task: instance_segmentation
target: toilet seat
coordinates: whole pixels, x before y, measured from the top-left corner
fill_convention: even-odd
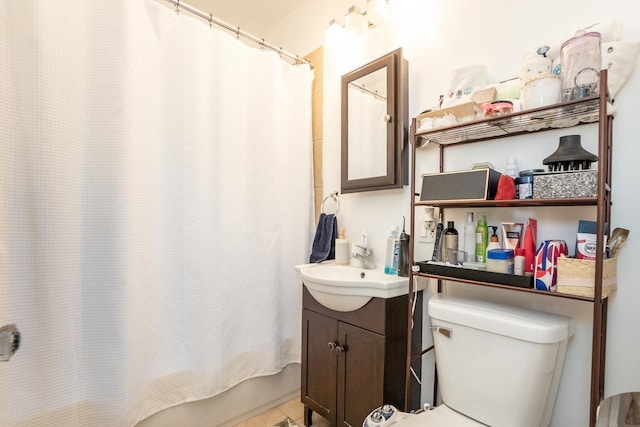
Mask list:
[[[434,409],[409,417],[395,424],[393,427],[472,427],[479,427],[484,425],[455,411],[443,404]]]

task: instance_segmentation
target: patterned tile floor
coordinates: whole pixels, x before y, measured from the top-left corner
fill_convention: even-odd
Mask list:
[[[288,417],[294,420],[300,427],[304,427],[304,405],[301,403],[299,398],[295,398],[278,406],[242,423],[236,425],[235,427],[271,427]],[[325,419],[314,413],[312,419],[313,423],[313,427],[331,427],[331,424]]]

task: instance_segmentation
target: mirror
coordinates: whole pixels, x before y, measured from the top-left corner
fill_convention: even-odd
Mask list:
[[[392,52],[342,76],[341,161],[341,192],[346,193],[398,188],[408,184],[408,156],[407,131],[408,89],[407,85],[408,73],[407,61],[402,58],[402,48]]]

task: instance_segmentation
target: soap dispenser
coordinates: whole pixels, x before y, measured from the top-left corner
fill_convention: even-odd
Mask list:
[[[488,227],[492,229],[492,234],[490,237],[489,242],[487,246],[487,254],[489,250],[496,249],[501,249],[502,247],[499,243],[499,239],[497,233],[497,226],[490,226]]]

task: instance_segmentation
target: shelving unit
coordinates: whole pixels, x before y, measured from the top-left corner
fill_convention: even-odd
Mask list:
[[[595,280],[594,297],[589,297],[508,286],[411,271],[409,283],[409,301],[408,318],[411,325],[414,283],[415,277],[430,278],[438,281],[438,292],[440,292],[442,281],[446,280],[519,292],[541,295],[551,298],[561,298],[590,302],[593,306],[590,410],[590,426],[595,426],[597,408],[604,395],[604,372],[606,348],[607,298],[603,298],[602,282],[605,223],[610,223],[611,187],[612,116],[607,116],[607,70],[602,70],[600,76],[600,96],[519,112],[506,116],[484,119],[433,130],[416,132],[417,124],[415,117],[411,125],[412,154],[411,169],[411,230],[415,230],[416,220],[416,208],[422,206],[435,206],[441,208],[483,208],[492,207],[510,209],[541,206],[593,206],[596,210],[597,234],[597,255],[595,263]],[[596,197],[553,199],[462,201],[438,203],[418,201],[416,190],[416,154],[426,142],[439,145],[439,168],[442,173],[445,148],[455,145],[474,143],[553,129],[568,128],[598,122],[598,187]],[[423,355],[432,349],[412,349],[409,341],[407,352],[407,364]],[[408,398],[411,375],[407,369],[406,378],[406,394]],[[409,254],[413,266],[417,263],[413,244]]]

